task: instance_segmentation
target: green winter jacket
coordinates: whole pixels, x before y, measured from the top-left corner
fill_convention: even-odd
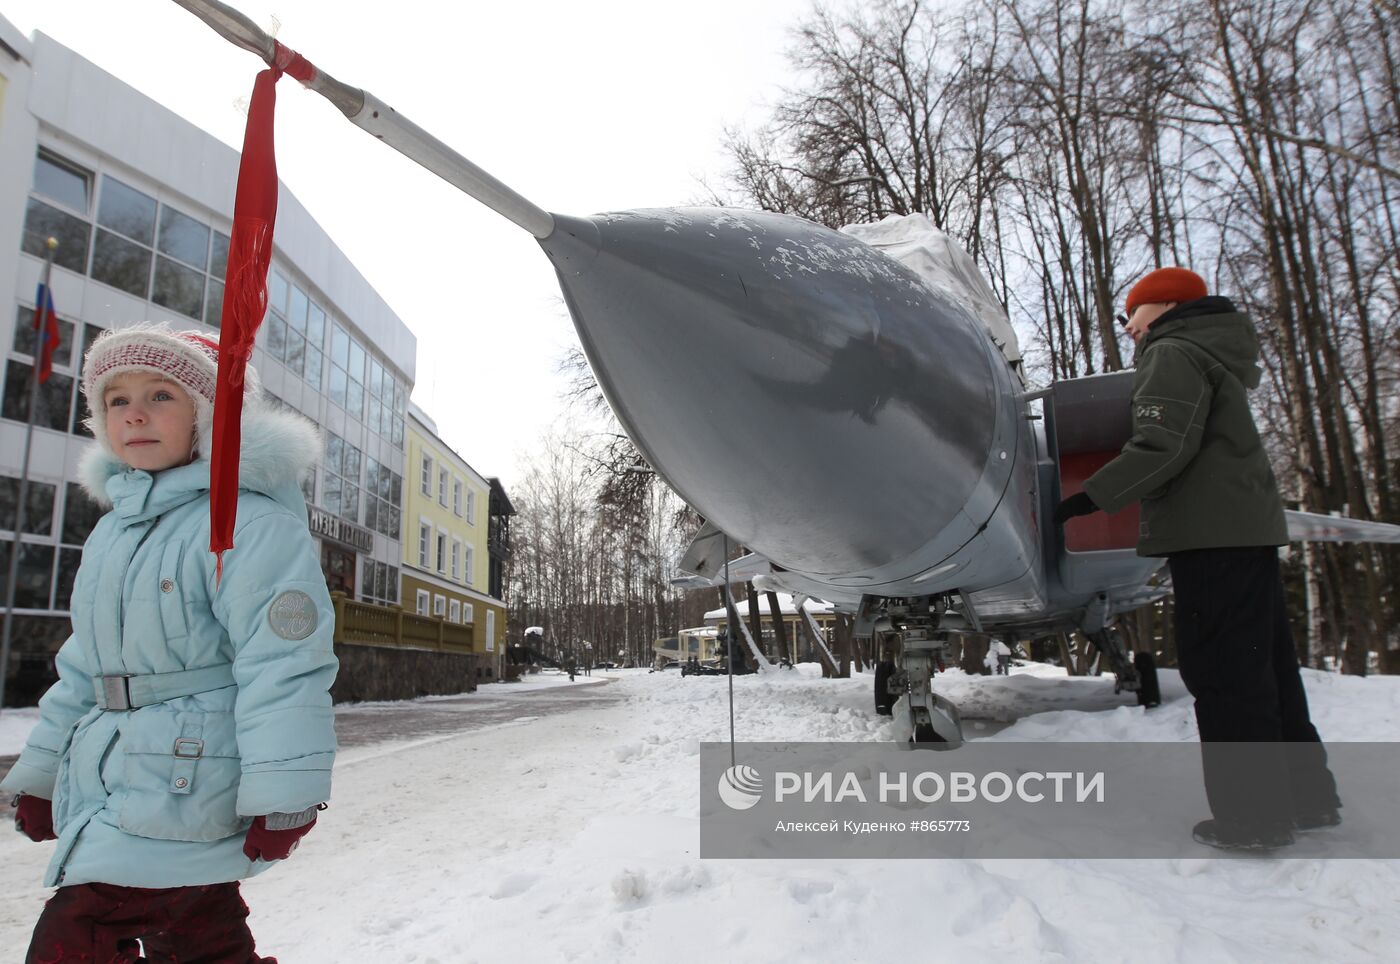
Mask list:
[[[1112,514],[1137,500],[1142,502],[1138,554],[1158,557],[1199,548],[1283,545],[1287,542],[1287,529],[1276,481],[1263,449],[1247,400],[1247,391],[1260,383],[1258,343],[1251,323],[1227,298],[1210,297],[1180,305],[1162,316],[1148,331],[1139,344],[1132,402],[1133,434],[1118,456],[1085,481],[1084,488],[1097,507]]]

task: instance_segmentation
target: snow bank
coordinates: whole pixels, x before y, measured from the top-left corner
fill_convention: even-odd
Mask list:
[[[38,721],[39,713],[37,706],[0,710],[0,756],[18,754],[23,748],[31,731]]]
[[[260,949],[287,962],[651,961],[855,961],[910,956],[934,960],[1107,962],[1393,960],[1400,956],[1400,861],[1174,860],[702,861],[698,859],[698,744],[728,737],[727,678],[623,671],[601,689],[617,702],[353,759],[337,766],[334,804],[291,861],[245,885]],[[969,722],[969,735],[999,739],[1195,740],[1190,704],[1170,675],[1162,681],[1169,702],[1151,712],[1113,702],[1111,679],[1068,679],[1033,665],[1008,678],[946,675],[939,685],[1010,719],[1021,696],[1055,708],[1010,722]],[[803,667],[734,679],[736,737],[741,740],[889,740],[893,723],[871,713],[872,677],[827,681]],[[1328,740],[1400,740],[1400,680],[1308,674],[1304,676],[1318,725]],[[0,948],[21,947],[43,897],[36,882],[52,848],[0,834]]]

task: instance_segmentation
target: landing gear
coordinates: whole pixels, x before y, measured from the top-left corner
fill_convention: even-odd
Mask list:
[[[874,695],[875,711],[877,715],[890,716],[897,696],[890,691],[890,682],[896,671],[894,662],[890,660],[883,660],[875,665]]]
[[[895,690],[888,698],[903,695],[908,698],[899,700],[898,705],[907,713],[911,745],[928,749],[951,749],[961,745],[963,741],[960,717],[954,705],[933,691],[931,682],[947,642],[945,634],[933,634],[924,629],[906,629],[897,633],[896,650],[899,668],[890,673],[886,691]]]
[[[946,742],[937,733],[931,724],[918,724],[915,728],[914,735],[910,738],[910,743],[916,745],[920,744],[941,743]]]
[[[1127,691],[1136,693],[1139,706],[1152,707],[1160,704],[1161,698],[1154,657],[1151,653],[1143,652],[1130,655],[1120,634],[1115,629],[1106,628],[1085,634],[1115,674],[1115,692]]]

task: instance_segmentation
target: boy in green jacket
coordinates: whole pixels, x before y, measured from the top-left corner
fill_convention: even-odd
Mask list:
[[[1249,407],[1246,393],[1260,382],[1258,342],[1251,324],[1226,297],[1209,296],[1205,281],[1187,269],[1169,266],[1149,273],[1128,292],[1126,329],[1138,345],[1132,407],[1133,434],[1119,455],[1084,482],[1084,491],[1061,502],[1055,522],[1096,511],[1116,512],[1135,501],[1142,504],[1138,554],[1167,557],[1175,592],[1178,659],[1183,682],[1193,696],[1202,746],[1207,796],[1214,816],[1193,828],[1196,840],[1223,849],[1271,850],[1293,843],[1294,832],[1338,825],[1340,803],[1317,731],[1311,722],[1284,603],[1277,548],[1289,541],[1281,499]]]

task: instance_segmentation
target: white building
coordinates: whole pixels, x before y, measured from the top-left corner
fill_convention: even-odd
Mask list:
[[[101,329],[141,320],[170,320],[175,327],[218,329],[239,154],[40,32],[28,40],[0,16],[0,379],[0,573],[5,573],[13,535],[32,367],[32,314],[46,236],[59,239],[52,289],[63,333],[50,379],[42,391],[33,443],[14,637],[33,662],[44,661],[66,634],[68,601],[82,543],[97,514],[74,483],[79,452],[89,439],[81,423],[86,409],[78,387],[82,352]],[[307,494],[329,584],[358,598],[398,603],[405,422],[415,365],[416,339],[286,188],[281,188],[269,285],[270,309],[252,358],[270,395],[321,425],[330,444]]]

